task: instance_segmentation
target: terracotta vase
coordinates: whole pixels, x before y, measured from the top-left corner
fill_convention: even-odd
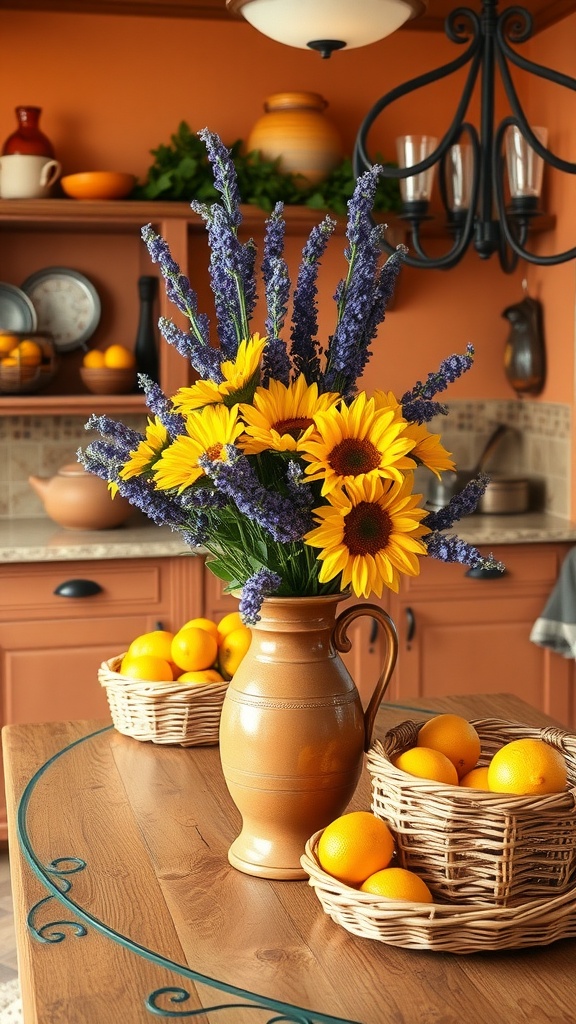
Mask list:
[[[300,182],[296,177],[296,183],[306,187],[317,184],[326,178],[342,159],[342,143],[338,131],[324,113],[327,103],[320,94],[309,92],[286,92],[270,95],[264,104],[265,113],[254,125],[247,141],[248,152],[258,150],[268,160],[278,160],[281,171],[303,177]]]
[[[343,813],[355,791],[363,765],[363,753],[370,745],[375,716],[389,681],[397,656],[397,634],[390,617],[374,604],[355,605],[335,617],[341,594],[319,597],[265,599],[259,621],[252,629],[252,643],[229,685],[222,709],[220,732],[220,751],[223,773],[231,796],[242,816],[242,829],[229,850],[228,859],[234,867],[248,874],[274,879],[294,879],[306,877],[299,861],[309,836]],[[368,706],[364,712],[358,691],[338,652],[348,651],[352,647],[345,630],[360,615],[375,617],[385,630],[387,645],[385,663]]]
[[[21,154],[40,156],[54,158],[54,152],[52,144],[45,134],[39,129],[39,122],[42,110],[38,107],[30,106],[17,106],[15,110],[18,126],[16,130],[5,140],[2,151],[4,155]]]

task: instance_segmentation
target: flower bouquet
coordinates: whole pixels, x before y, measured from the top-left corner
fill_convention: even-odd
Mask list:
[[[139,377],[150,413],[144,434],[104,416],[92,416],[86,426],[102,435],[78,453],[79,461],[153,520],[178,532],[192,550],[208,552],[207,566],[223,581],[228,592],[241,591],[240,612],[247,625],[257,622],[264,597],[333,594],[351,589],[358,596],[381,595],[385,586],[397,592],[402,574],[417,576],[423,556],[475,566],[496,564],[447,530],[463,515],[473,512],[489,478],[481,474],[442,509],[429,512],[414,489],[415,469],[422,465],[436,475],[456,467],[438,436],[425,427],[433,416],[448,411],[435,398],[472,365],[473,349],[446,359],[437,370],[399,399],[391,392],[357,390],[406,251],[401,245],[387,261],[382,261],[381,230],[370,217],[381,169],[377,164],[359,178],[348,207],[345,255],[347,272],[336,288],[334,331],[324,344],[318,339],[317,280],[321,260],[336,223],[328,216],[309,233],[293,292],[284,255],[285,224],[279,203],[266,222],[261,273],[268,312],[260,334],[250,326],[257,297],[257,255],[255,242],[239,240],[241,217],[235,165],[218,136],[205,129],[198,133],[205,144],[220,202],[209,205],[192,201],[191,206],[206,222],[210,247],[210,275],[219,345],[212,342],[209,317],[198,309],[197,295],[163,239],[148,224],[141,232],[153,262],[158,263],[170,298],[191,324],[185,332],[165,317],[158,322],[162,336],[189,360],[199,379],[168,397],[146,376]]]

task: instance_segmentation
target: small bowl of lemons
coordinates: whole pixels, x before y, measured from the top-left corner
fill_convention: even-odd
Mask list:
[[[127,394],[135,390],[136,382],[136,360],[133,352],[124,346],[118,343],[109,345],[106,349],[93,349],[85,354],[80,370],[80,377],[87,390],[94,394],[112,395]]]
[[[55,376],[58,366],[58,360],[52,336],[45,332],[0,331],[0,393],[11,394],[24,394],[36,392],[47,386]]]

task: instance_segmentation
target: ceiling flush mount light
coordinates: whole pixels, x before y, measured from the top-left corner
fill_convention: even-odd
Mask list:
[[[259,31],[278,42],[295,47],[314,49],[327,59],[335,50],[360,47],[377,41],[393,33],[408,20],[425,12],[427,3],[422,0],[226,0],[226,6],[231,12],[240,14]]]
[[[385,176],[399,178],[402,198],[402,217],[410,224],[412,253],[405,259],[409,266],[444,270],[456,266],[472,243],[482,259],[498,253],[503,270],[513,272],[519,258],[538,265],[560,264],[576,257],[576,247],[555,255],[543,256],[527,251],[526,244],[530,222],[537,214],[544,163],[567,174],[576,174],[576,164],[560,158],[547,148],[547,130],[529,125],[510,75],[510,65],[576,92],[576,79],[525,59],[509,43],[522,44],[532,36],[532,17],[525,8],[513,6],[498,14],[496,0],[483,0],[481,16],[469,8],[457,8],[446,18],[445,31],[450,41],[467,47],[459,57],[388,92],[370,110],[361,125],[355,145],[354,166],[356,177],[373,164],[366,150],[367,135],[376,118],[394,101],[470,65],[465,85],[450,127],[441,140],[427,135],[407,135],[397,140],[398,168],[384,168]],[[452,244],[444,256],[430,256],[423,247],[420,228],[430,218],[428,211],[436,166],[439,170],[439,187]],[[499,72],[512,114],[495,126],[495,72]],[[480,75],[480,130],[465,120],[470,100]],[[508,181],[509,202],[505,197],[505,174]],[[391,253],[393,248],[384,240],[384,248]]]

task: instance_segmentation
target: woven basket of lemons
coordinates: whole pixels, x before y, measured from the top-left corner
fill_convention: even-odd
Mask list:
[[[157,629],[134,638],[127,652],[102,663],[98,672],[99,683],[105,688],[113,723],[118,731],[141,741],[186,746],[214,745],[218,743],[221,711],[228,684],[250,643],[251,631],[242,624],[238,612],[227,613],[218,623],[205,618],[195,618],[185,623],[174,633],[168,630]]]
[[[123,659],[122,654],[102,663],[98,671],[98,680],[105,689],[113,724],[119,732],[141,741],[150,741],[157,744],[188,746],[214,745],[218,743],[221,710],[228,683],[220,682],[193,684],[137,680],[122,675],[119,670]]]
[[[491,904],[425,902],[412,898],[385,898],[380,895],[363,891],[332,876],[321,868],[318,857],[318,848],[324,829],[313,835],[306,845],[301,864],[309,876],[309,882],[325,912],[339,925],[354,935],[404,948],[464,954],[547,945],[560,939],[576,937],[576,889],[551,898],[532,900],[518,907],[497,907]]]
[[[419,874],[439,902],[463,905],[472,913],[471,905],[493,908],[526,909],[529,901],[567,908],[561,897],[572,898],[576,884],[576,737],[556,728],[538,729],[493,719],[465,723],[478,735],[480,750],[466,750],[453,781],[431,781],[428,763],[422,768],[422,758],[429,756],[416,745],[422,741],[421,724],[408,720],[387,733],[383,742],[375,741],[367,756],[367,766],[372,779],[372,811],[387,822],[395,837],[398,864]],[[467,774],[475,764],[481,781]]]

